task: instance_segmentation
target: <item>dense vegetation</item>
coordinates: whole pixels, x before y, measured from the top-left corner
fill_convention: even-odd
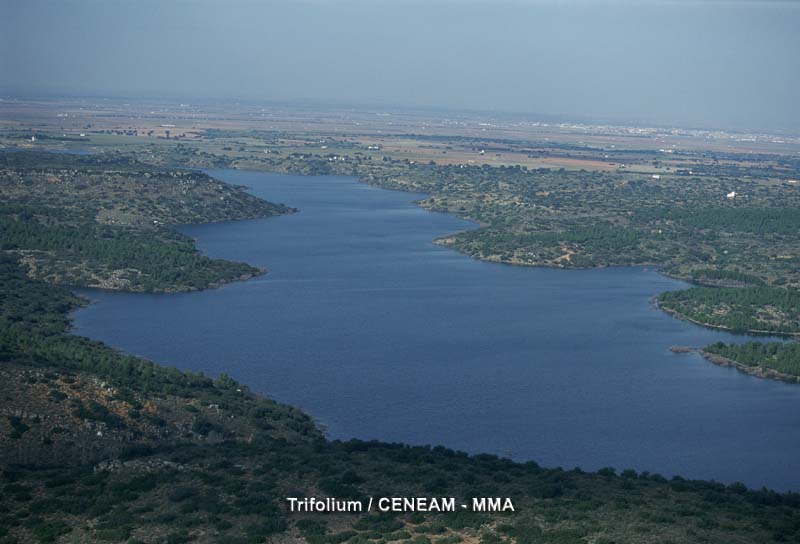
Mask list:
[[[641,214],[642,219],[653,220],[674,221],[698,229],[704,229],[720,232],[733,232],[750,233],[765,236],[795,236],[800,229],[800,209],[794,208],[712,207],[687,210],[662,210],[645,212]]]
[[[705,269],[699,268],[692,270],[691,282],[698,284],[709,283],[719,286],[727,284],[732,286],[765,285],[765,282],[759,278],[752,275],[730,270],[721,270],[710,268]]]
[[[761,367],[771,369],[789,376],[800,376],[800,344],[792,342],[783,343],[769,342],[771,343],[751,342],[743,344],[727,344],[719,342],[705,347],[704,351],[718,355],[749,367]]]
[[[72,252],[77,260],[114,264],[117,248],[135,247],[141,226],[86,223],[82,209],[17,201],[5,204],[0,280],[0,542],[184,542],[259,543],[275,535],[280,539],[300,538],[313,544],[403,541],[417,544],[498,543],[755,542],[783,542],[800,540],[800,496],[722,484],[610,469],[592,473],[513,462],[490,455],[471,456],[441,447],[415,447],[374,442],[326,440],[308,416],[297,410],[257,396],[226,376],[210,378],[163,367],[68,333],[68,312],[80,302],[66,288],[31,277],[22,246],[37,247],[36,251]],[[465,511],[443,514],[300,515],[287,513],[283,496],[357,498],[386,496],[493,497],[512,497],[516,513],[488,514]],[[195,263],[160,256],[164,272],[159,287],[169,289],[168,279],[186,277],[173,268]],[[179,244],[181,240],[155,235],[160,231],[148,230],[155,255],[172,255],[174,251],[157,245]],[[83,228],[110,238],[110,246],[81,233]]]
[[[60,209],[31,207],[3,206],[0,210],[0,228],[3,232],[1,249],[19,253],[34,276],[44,278],[51,282],[71,285],[113,288],[123,288],[134,291],[185,290],[202,289],[220,282],[254,275],[261,272],[252,266],[205,257],[196,250],[191,239],[169,229],[144,230],[99,224],[92,220],[59,222]]]
[[[659,304],[662,308],[697,322],[738,332],[764,332],[788,334],[800,334],[800,290],[793,288],[783,289],[768,287],[728,288],[716,288],[698,287],[692,289],[662,293],[658,298]]]
[[[137,291],[192,290],[258,274],[260,270],[249,265],[208,258],[196,251],[192,240],[174,231],[171,224],[267,216],[287,212],[287,208],[261,201],[241,190],[195,172],[158,169],[115,157],[58,156],[54,154],[0,153],[0,188],[3,192],[3,201],[0,205],[0,250],[18,255],[31,276],[60,284],[124,289]]]

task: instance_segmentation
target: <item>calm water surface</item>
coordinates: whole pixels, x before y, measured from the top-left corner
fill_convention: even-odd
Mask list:
[[[742,341],[741,337],[703,329],[671,318],[650,306],[649,299],[659,292],[685,286],[650,270],[635,268],[572,271],[526,268],[479,262],[431,243],[434,238],[474,226],[455,217],[427,212],[411,204],[419,195],[381,190],[344,177],[306,177],[222,170],[210,172],[224,181],[249,185],[258,196],[300,208],[302,212],[283,217],[182,228],[210,255],[269,267],[269,275],[201,293],[154,295],[85,291],[96,303],[75,313],[77,332],[165,364],[214,375],[224,371],[262,393],[303,408],[327,428],[330,436],[444,445],[469,452],[491,452],[545,465],[594,469],[609,466],[800,491],[800,387],[755,378],[709,364],[696,355],[673,355],[670,345],[702,345],[719,340]]]

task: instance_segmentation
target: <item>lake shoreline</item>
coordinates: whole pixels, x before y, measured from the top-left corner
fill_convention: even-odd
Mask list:
[[[800,377],[788,374],[761,366],[748,366],[723,356],[700,349],[699,352],[702,357],[713,364],[724,367],[732,367],[741,372],[758,378],[782,381],[787,383],[800,384]]]
[[[665,277],[691,284],[695,283],[691,279],[666,272],[663,264],[657,263],[639,263],[631,265],[605,265],[589,267],[569,266],[545,262],[530,262],[522,260],[511,260],[505,259],[500,256],[488,256],[466,252],[458,245],[456,237],[462,230],[437,237],[431,240],[432,244],[454,250],[463,255],[482,262],[505,265],[509,266],[561,270],[599,270],[618,266],[625,267],[643,267],[652,268]],[[660,293],[651,298],[652,305],[658,310],[676,319],[688,322],[701,327],[726,332],[737,335],[774,336],[792,338],[800,338],[800,333],[783,333],[768,331],[753,330],[739,331],[723,326],[715,325],[693,319],[677,311],[662,307],[658,301]],[[411,200],[412,205],[429,212],[444,214],[473,223],[478,229],[483,225],[479,222],[467,217],[463,217],[449,211],[425,206],[421,200]],[[742,371],[752,376],[767,379],[774,379],[790,383],[798,383],[799,380],[784,378],[790,376],[776,373],[781,376],[774,376],[770,373],[763,373],[753,372],[750,367],[736,363],[743,367]],[[353,174],[351,177],[359,183],[385,190],[407,193],[413,192],[401,187],[388,187]],[[245,171],[262,172],[274,174],[288,174],[277,170],[264,170],[240,169],[233,165],[234,170]]]
[[[545,466],[626,467],[694,478],[712,478],[782,489],[784,476],[767,467],[763,478],[739,473],[736,462],[712,463],[704,456],[680,463],[658,454],[663,433],[649,430],[669,428],[690,440],[700,431],[694,424],[685,429],[686,417],[699,412],[701,383],[729,382],[733,373],[692,369],[676,370],[664,348],[671,344],[704,345],[725,337],[701,332],[707,328],[674,324],[644,303],[653,293],[682,288],[683,283],[638,267],[573,268],[571,275],[555,271],[555,267],[480,266],[481,260],[434,247],[432,240],[471,226],[454,214],[430,213],[407,196],[375,186],[374,190],[359,189],[358,177],[324,180],[291,175],[285,180],[262,171],[217,170],[217,179],[247,187],[261,198],[288,202],[307,212],[277,220],[189,226],[183,233],[198,241],[200,251],[215,258],[270,265],[270,281],[245,282],[223,294],[199,293],[180,298],[103,293],[98,302],[117,300],[116,310],[104,303],[78,315],[78,331],[128,352],[191,372],[226,373],[265,396],[301,408],[329,430],[330,439],[360,438],[412,444],[438,443],[470,453],[484,452],[540,461]],[[556,413],[550,406],[573,405],[558,392],[578,386],[589,411],[609,414],[591,425],[582,409]],[[769,387],[747,384],[736,396],[742,406],[760,406]],[[595,363],[610,365],[607,372],[576,375],[591,343]],[[736,401],[724,392],[709,416],[728,430],[730,417],[713,415]],[[631,376],[639,385],[608,396],[620,376]],[[359,338],[337,353],[326,350],[332,338]],[[569,341],[569,326],[580,326],[589,334],[578,343]],[[630,417],[629,405],[654,405],[663,407]],[[536,409],[540,423],[533,426],[516,415]],[[738,466],[756,462],[758,451],[744,451]],[[481,431],[471,438],[461,430],[466,420]],[[424,427],[417,423],[424,414],[440,414]],[[489,345],[506,346],[496,361]],[[685,401],[667,410],[679,390]],[[333,386],[344,403],[324,394]],[[708,446],[730,448],[727,431],[723,441]],[[557,441],[541,441],[554,433],[564,437]],[[619,420],[625,420],[628,430],[619,433]],[[242,319],[241,306],[253,315]],[[503,402],[493,400],[502,390]]]
[[[723,331],[733,334],[745,336],[766,337],[770,336],[788,338],[800,338],[800,333],[791,333],[776,331],[756,330],[752,329],[740,330],[733,329],[722,325],[716,325],[707,323],[693,319],[678,311],[671,309],[662,307],[658,302],[658,294],[652,298],[652,302],[655,307],[661,311],[677,319],[695,324],[706,328]],[[668,277],[672,277],[666,274],[663,274]]]

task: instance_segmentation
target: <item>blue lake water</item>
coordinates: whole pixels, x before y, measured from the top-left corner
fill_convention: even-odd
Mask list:
[[[741,341],[745,338],[705,329],[672,318],[651,307],[650,298],[661,291],[682,288],[683,284],[641,267],[578,271],[526,268],[480,262],[431,243],[434,238],[474,226],[452,216],[423,211],[411,203],[421,195],[381,190],[345,177],[307,177],[222,170],[210,172],[222,180],[249,186],[255,195],[302,209],[299,213],[277,218],[183,227],[209,255],[268,267],[268,275],[206,292],[163,295],[84,291],[95,303],[75,313],[76,332],[161,363],[214,375],[224,371],[259,392],[303,408],[325,426],[330,436],[444,445],[469,452],[490,452],[551,466],[592,470],[608,466],[776,488],[800,490],[800,387],[755,378],[707,363],[696,355],[674,355],[668,350],[671,345],[701,346],[714,341]]]

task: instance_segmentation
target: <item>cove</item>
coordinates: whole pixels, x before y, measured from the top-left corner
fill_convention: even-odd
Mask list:
[[[230,183],[247,185],[255,195],[301,209],[300,213],[268,219],[181,227],[207,254],[269,268],[265,276],[203,292],[175,294],[135,294],[82,290],[94,303],[74,313],[75,332],[163,364],[213,375],[225,372],[260,393],[304,409],[326,428],[331,438],[357,438],[444,446],[473,453],[487,452],[546,465],[595,470],[606,466],[767,487],[800,491],[800,386],[754,378],[704,361],[698,355],[672,355],[671,345],[701,346],[716,341],[743,341],[748,338],[706,329],[674,319],[651,306],[650,298],[661,291],[684,288],[684,284],[643,268],[563,270],[516,267],[478,261],[432,243],[435,238],[475,226],[457,218],[420,209],[412,201],[424,196],[378,189],[344,176],[308,177],[218,169],[208,173]]]

